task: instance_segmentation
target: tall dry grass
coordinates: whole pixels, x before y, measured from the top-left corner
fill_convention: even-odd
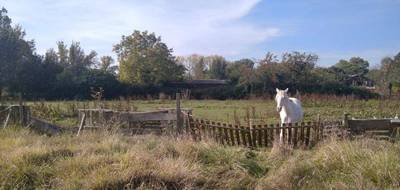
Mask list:
[[[113,133],[101,132],[85,132],[81,136],[65,135],[54,137],[39,136],[25,129],[15,128],[0,130],[0,189],[381,189],[400,188],[400,144],[371,140],[347,141],[333,141],[326,142],[311,150],[294,150],[289,148],[273,150],[269,149],[253,150],[237,147],[227,147],[211,142],[194,142],[186,138],[163,137],[150,135],[129,137]]]

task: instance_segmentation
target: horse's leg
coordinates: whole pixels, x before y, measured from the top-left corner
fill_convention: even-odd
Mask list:
[[[280,143],[284,142],[283,141],[283,125],[286,120],[286,118],[283,118],[281,121],[281,123],[280,128],[281,126],[280,131]]]

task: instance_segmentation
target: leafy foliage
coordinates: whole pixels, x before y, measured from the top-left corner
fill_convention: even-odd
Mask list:
[[[158,85],[169,81],[182,80],[185,68],[181,65],[176,64],[174,56],[172,56],[172,49],[169,49],[166,44],[162,42],[160,37],[156,37],[155,33],[141,32],[136,30],[129,36],[122,36],[122,39],[120,43],[114,46],[114,51],[117,53],[120,65],[120,70],[119,77],[121,81],[128,84],[151,85]]]

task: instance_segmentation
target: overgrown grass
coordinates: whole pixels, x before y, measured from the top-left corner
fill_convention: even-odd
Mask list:
[[[0,189],[152,189],[396,189],[400,188],[400,144],[366,139],[355,141],[327,141],[310,150],[272,149],[249,150],[245,148],[235,147],[225,147],[212,142],[194,142],[189,139],[175,139],[171,137],[149,136],[125,136],[103,132],[92,132],[86,131],[79,137],[64,135],[56,137],[39,136],[25,129],[17,128],[0,129]]]

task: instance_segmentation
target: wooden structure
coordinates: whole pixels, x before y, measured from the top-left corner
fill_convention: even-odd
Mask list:
[[[51,123],[41,119],[33,117],[31,117],[30,120],[30,122],[28,126],[29,127],[34,130],[40,133],[50,135],[48,136],[56,135],[60,134],[62,132],[62,128],[56,125],[52,124]]]
[[[363,136],[371,137],[379,139],[384,139],[393,140],[397,135],[398,137],[398,131],[400,128],[400,120],[387,118],[388,119],[349,119],[349,114],[345,114],[344,119],[344,126],[348,129],[351,136],[356,138],[359,137],[365,137]]]
[[[125,133],[138,134],[149,133],[153,133],[160,134],[169,131],[179,131],[182,126],[182,120],[183,116],[179,117],[182,113],[182,111],[187,113],[191,113],[190,109],[178,109],[181,110],[177,112],[176,109],[164,109],[156,111],[146,112],[122,112],[105,109],[79,109],[79,119],[80,123],[77,136],[85,128],[109,128],[116,127]]]
[[[190,134],[194,140],[213,139],[217,142],[226,145],[236,145],[254,148],[259,147],[272,147],[274,141],[279,139],[280,130],[283,129],[283,142],[291,145],[294,147],[309,147],[315,144],[323,138],[324,134],[322,123],[316,122],[311,122],[280,125],[281,124],[272,124],[245,126],[241,126],[218,122],[198,119],[189,116],[189,126],[186,130],[186,133]]]
[[[5,128],[10,124],[20,124],[24,126],[26,126],[30,120],[30,110],[28,106],[24,105],[20,105],[0,106],[0,120],[5,122],[2,125],[3,128]]]

